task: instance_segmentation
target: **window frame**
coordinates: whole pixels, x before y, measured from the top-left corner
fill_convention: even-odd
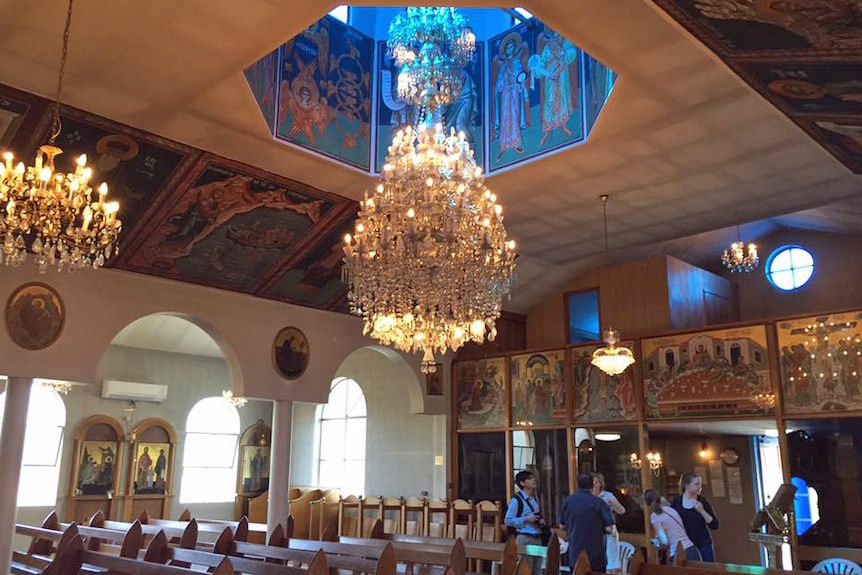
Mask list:
[[[783,293],[790,293],[804,288],[810,284],[813,279],[817,269],[816,259],[810,250],[798,244],[785,244],[773,250],[767,259],[764,272],[769,283],[778,290]],[[811,259],[811,266],[806,265],[798,267],[794,267],[793,256],[793,250],[799,250],[807,254]],[[792,287],[788,288],[783,287],[776,282],[773,277],[773,273],[789,273],[792,280]],[[776,270],[772,269],[773,262],[778,257],[785,253],[788,253],[789,263],[789,267]],[[795,271],[810,269],[811,271],[805,281],[798,285],[796,283]]]
[[[336,377],[332,382],[327,404],[318,405],[315,415],[315,450],[314,483],[321,487],[336,487],[341,489],[343,493],[357,486],[359,492],[354,495],[363,495],[365,486],[365,474],[367,459],[367,434],[368,412],[365,394],[357,381],[348,377]],[[334,463],[338,462],[342,471],[340,475],[344,477],[346,467],[351,466],[362,467],[361,482],[353,481],[353,486],[323,484],[330,481],[331,477],[324,477],[322,470],[324,463]],[[342,421],[342,454],[340,458],[332,457],[324,457],[323,448],[328,441],[324,438],[324,424],[329,421]],[[347,452],[344,448],[350,426],[348,422],[360,420],[364,420],[365,435],[362,439],[362,458],[353,457],[347,458]],[[325,417],[324,413],[331,397],[333,392],[339,385],[347,385],[348,387],[344,396],[346,405],[343,411],[344,415],[337,417]],[[355,415],[356,410],[352,410],[350,403],[350,390],[355,387],[361,400],[363,415]]]
[[[178,498],[180,503],[227,503],[235,501],[237,488],[236,482],[239,442],[241,431],[241,420],[237,408],[218,396],[201,398],[190,409],[186,418],[186,428],[183,447],[183,459]],[[210,465],[188,464],[190,436],[211,437],[222,439],[233,437],[233,449],[230,456],[225,455],[225,459],[230,465]],[[204,401],[215,407],[218,401],[224,402],[224,406],[219,406],[219,409],[229,408],[235,416],[230,422],[222,418],[205,418],[211,421],[218,421],[225,426],[218,430],[198,431],[196,425],[189,425],[191,418],[199,416],[194,411],[206,406]],[[196,487],[192,489],[191,484],[197,485],[197,476],[209,472],[211,481],[219,481],[218,492],[214,489],[207,492],[205,500],[191,494],[202,492]],[[218,441],[220,446],[224,441]],[[232,427],[228,431],[227,426]]]

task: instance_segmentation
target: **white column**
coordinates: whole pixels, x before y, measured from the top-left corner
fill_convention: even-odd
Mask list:
[[[22,461],[30,392],[33,382],[31,378],[9,377],[7,383],[2,428],[0,432],[0,573],[9,573],[12,551],[12,541],[16,516],[19,479]]]
[[[272,439],[270,455],[270,468],[267,531],[270,535],[279,523],[286,529],[288,513],[288,496],[290,477],[290,472],[289,468],[292,424],[292,401],[286,400],[278,400],[274,402],[273,411]]]

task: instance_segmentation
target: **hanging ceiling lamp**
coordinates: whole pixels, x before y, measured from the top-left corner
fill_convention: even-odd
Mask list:
[[[5,153],[0,168],[0,239],[2,243],[2,259],[6,265],[19,266],[27,259],[28,251],[32,253],[40,273],[44,273],[48,266],[56,266],[59,272],[64,267],[70,271],[89,266],[99,269],[116,251],[116,243],[122,224],[116,216],[120,205],[116,202],[106,202],[108,189],[103,182],[94,197],[94,190],[89,186],[93,171],[86,166],[86,155],[77,158],[75,172],[67,174],[55,171],[54,158],[63,151],[54,144],[61,131],[60,104],[68,50],[73,0],[68,5],[55,99],[53,104],[51,133],[47,144],[40,147],[33,166],[25,167],[22,161],[15,165],[13,154]]]
[[[615,345],[619,342],[619,333],[610,327],[604,334],[604,340],[607,345],[594,351],[591,363],[596,367],[612,377],[621,374],[631,365],[636,362],[632,353],[627,347]],[[605,248],[605,254],[608,250],[608,238],[607,213],[606,209],[609,195],[600,195],[603,207],[604,238]]]
[[[721,257],[721,263],[733,273],[748,273],[756,269],[759,264],[759,258],[756,244],[752,243],[747,244],[741,239],[740,226],[737,224],[737,241],[731,243],[730,247],[724,251]]]
[[[364,319],[364,333],[386,345],[408,352],[423,352],[422,372],[436,372],[435,352],[455,351],[468,341],[479,343],[496,337],[495,321],[501,313],[502,299],[512,284],[516,243],[508,239],[498,198],[485,186],[482,170],[478,167],[464,133],[445,133],[439,123],[441,102],[458,93],[464,57],[472,53],[473,38],[465,20],[453,8],[408,8],[406,16],[395,19],[390,29],[389,50],[394,54],[413,54],[401,71],[412,88],[402,93],[408,102],[418,107],[421,124],[400,129],[390,144],[380,183],[373,194],[362,199],[354,234],[345,236],[344,276],[350,287],[348,296],[352,313]]]

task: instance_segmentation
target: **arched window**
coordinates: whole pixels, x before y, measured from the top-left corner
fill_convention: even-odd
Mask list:
[[[333,380],[327,404],[319,407],[317,413],[318,446],[317,485],[340,488],[342,493],[360,495],[364,494],[365,477],[365,455],[367,410],[364,395],[359,385],[354,380],[347,378],[338,378]]]
[[[240,418],[236,408],[220,397],[210,397],[200,401],[191,409],[186,422],[186,432],[183,453],[183,467],[180,491],[180,503],[225,502],[234,501],[236,493],[237,446],[240,429]]]
[[[66,410],[63,400],[56,391],[37,383],[31,387],[25,435],[23,456],[17,500],[18,507],[47,507],[56,505],[60,470],[60,455],[66,419]],[[0,393],[0,425],[5,411],[6,392]]]

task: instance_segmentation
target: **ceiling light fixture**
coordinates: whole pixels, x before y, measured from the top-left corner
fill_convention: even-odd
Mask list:
[[[721,257],[721,263],[733,273],[747,273],[756,269],[759,264],[759,258],[756,244],[752,243],[747,244],[741,239],[740,226],[737,224],[737,241],[732,242],[729,248],[724,251]]]
[[[68,394],[72,388],[72,384],[70,382],[60,381],[50,380],[52,381],[44,380],[39,381],[44,388],[50,389],[62,395],[68,395]]]
[[[223,390],[222,394],[222,398],[226,401],[231,405],[238,408],[245,406],[248,400],[244,397],[234,397],[232,390]]]
[[[613,376],[621,374],[631,365],[635,362],[633,354],[629,349],[623,346],[617,347],[616,345],[619,341],[619,333],[611,327],[604,334],[604,340],[607,345],[594,351],[591,363],[608,375]],[[610,196],[601,194],[600,198],[602,202],[603,212],[605,253],[607,253],[608,247],[607,202]]]
[[[60,105],[67,58],[73,2],[69,0],[54,104],[49,142],[38,149],[34,165],[27,167],[21,161],[15,166],[13,153],[5,153],[0,168],[0,236],[4,264],[17,267],[26,260],[28,252],[32,252],[40,273],[44,273],[49,266],[56,266],[60,272],[64,267],[70,271],[89,266],[99,269],[116,251],[116,243],[122,224],[116,217],[120,206],[117,202],[106,202],[108,189],[104,182],[99,186],[95,201],[89,182],[92,175],[92,169],[86,166],[86,154],[78,158],[74,173],[55,172],[54,159],[63,152],[53,144],[61,132]]]
[[[344,237],[344,272],[351,312],[363,318],[364,334],[404,352],[423,352],[422,373],[435,373],[437,364],[434,354],[458,349],[469,340],[478,343],[496,338],[495,320],[500,316],[503,296],[509,292],[514,270],[515,242],[508,239],[496,195],[484,186],[484,178],[464,134],[446,133],[438,122],[444,94],[457,93],[444,71],[457,64],[467,47],[445,46],[455,38],[455,45],[473,34],[466,32],[466,21],[450,8],[409,8],[403,29],[392,23],[389,45],[392,51],[413,49],[416,53],[409,70],[425,83],[423,89],[410,91],[408,101],[420,108],[423,121],[418,127],[404,127],[394,137],[383,169],[382,180],[373,195],[362,199],[354,233]],[[425,38],[420,46],[415,38]]]
[[[616,432],[597,432],[594,436],[597,441],[601,441],[610,442],[617,441],[621,439],[621,434]]]

